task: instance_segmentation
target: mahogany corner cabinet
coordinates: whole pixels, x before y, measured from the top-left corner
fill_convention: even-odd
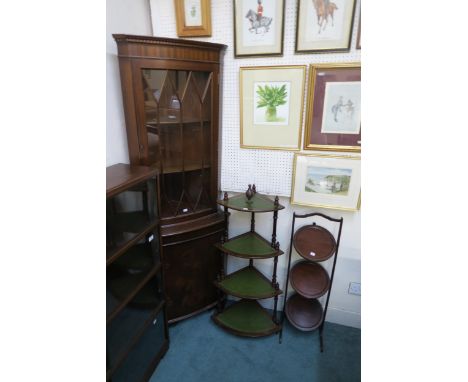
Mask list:
[[[218,142],[220,98],[220,71],[226,45],[195,41],[157,37],[114,34],[114,38],[117,44],[130,163],[134,165],[145,165],[158,169],[160,176],[159,193],[161,205],[161,240],[163,255],[162,259],[165,275],[165,288],[169,324],[214,307],[217,302],[217,288],[212,284],[223,265],[222,258],[214,244],[220,241],[225,225],[222,213],[218,212],[217,202],[218,184]]]

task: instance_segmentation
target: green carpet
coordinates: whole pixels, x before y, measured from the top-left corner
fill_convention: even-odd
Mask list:
[[[320,353],[317,331],[307,333],[298,331],[285,321],[282,344],[278,344],[278,335],[255,339],[234,336],[219,328],[210,318],[212,312],[207,312],[179,323],[170,327],[170,347],[150,380],[152,382],[179,382],[183,381],[198,382],[347,382],[360,381],[360,330],[326,322],[324,330],[324,353]]]

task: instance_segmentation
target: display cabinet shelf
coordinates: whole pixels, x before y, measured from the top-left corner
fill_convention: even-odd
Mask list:
[[[232,333],[240,336],[251,337],[261,337],[273,334],[280,330],[280,326],[276,324],[270,315],[263,309],[259,303],[253,300],[240,300],[227,308],[221,313],[213,317],[213,320],[220,326]]]
[[[145,272],[150,270],[154,265],[158,265],[160,262],[159,255],[155,258],[152,252],[152,248],[150,244],[146,242],[134,245],[129,249],[121,256],[113,262],[113,266],[118,268],[127,270],[131,272]]]
[[[132,238],[119,243],[115,243],[109,244],[106,248],[106,265],[109,265],[117,259],[128,250],[139,242],[146,236],[152,232],[156,227],[159,222],[155,221],[153,223],[149,224],[139,233],[133,236]]]
[[[248,266],[226,276],[221,282],[215,282],[215,285],[225,293],[237,297],[247,299],[259,299],[270,298],[279,295],[283,292],[279,289],[275,289],[270,280],[267,279],[262,273],[252,266]]]
[[[224,207],[224,215],[226,228],[221,242],[214,245],[227,255],[249,259],[249,265],[235,272],[225,276],[223,267],[215,283],[219,291],[217,311],[212,317],[215,323],[233,334],[250,337],[258,337],[270,335],[279,331],[281,327],[276,317],[278,297],[282,292],[277,281],[277,269],[278,257],[283,254],[276,239],[276,231],[278,215],[278,211],[285,208],[279,204],[279,198],[275,197],[274,201],[257,193],[255,186],[249,185],[245,195],[240,195],[229,198],[227,194],[217,203]],[[229,208],[240,211],[251,213],[251,231],[228,240],[227,226],[228,227]],[[255,212],[273,212],[273,229],[271,243],[255,232]],[[259,260],[273,258],[273,274],[271,280],[267,279],[263,274],[254,267],[253,260]],[[274,297],[274,308],[271,317],[256,300]],[[243,299],[224,310],[227,295],[231,295]]]
[[[161,264],[159,264],[147,272],[140,272],[135,274],[131,273],[125,274],[119,277],[111,278],[108,280],[107,303],[107,322],[110,322],[125,306],[129,301],[133,299],[151,279],[161,268]],[[148,293],[143,294],[147,295]]]
[[[159,130],[155,127],[165,125],[173,126],[195,124],[202,124],[206,126],[212,121],[205,119],[197,119],[193,118],[181,120],[179,119],[174,119],[165,117],[160,119],[159,121],[155,120],[150,120],[146,121],[146,126],[148,133],[159,134]]]
[[[281,324],[286,316],[289,322],[299,330],[306,331],[319,330],[320,349],[323,353],[323,332],[333,281],[343,222],[343,218],[337,219],[320,213],[298,214],[294,212],[291,231],[291,238],[288,261],[288,267]],[[315,221],[311,224],[305,225],[295,231],[296,219],[303,219],[316,216],[323,218],[332,222],[339,223],[339,228],[337,239],[325,228],[317,225]],[[319,263],[333,257],[333,262],[330,275]],[[299,261],[291,268],[292,251],[293,247],[304,260]],[[289,281],[295,292],[288,299],[288,289]],[[324,308],[318,299],[326,294]],[[282,329],[279,336],[280,344],[282,337]]]
[[[284,252],[271,246],[272,244],[255,232],[248,232],[235,237],[221,244],[216,244],[217,249],[218,248],[223,252],[236,257],[252,259],[261,259],[274,257],[282,255]]]

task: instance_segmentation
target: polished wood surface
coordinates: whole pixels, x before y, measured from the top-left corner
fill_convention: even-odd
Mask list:
[[[285,312],[288,319],[292,325],[301,330],[306,331],[311,331],[319,327],[322,321],[323,313],[323,309],[320,303],[317,299],[307,299],[296,293],[291,296],[287,301]]]
[[[330,258],[334,253],[336,249],[336,241],[329,231],[317,225],[307,225],[298,229],[294,235],[293,242],[294,247],[299,254],[305,259],[311,261],[324,261]]]
[[[112,197],[121,192],[158,174],[158,170],[147,166],[131,165],[120,163],[106,168],[106,197],[108,198]]]
[[[172,227],[171,234],[162,237],[162,243],[164,256],[165,288],[168,304],[167,310],[169,323],[173,323],[209,309],[215,305],[217,300],[217,289],[213,283],[223,266],[222,258],[219,252],[213,245],[221,239],[224,232],[224,220],[222,214],[216,214],[197,220],[189,230],[188,223],[179,225],[185,227]]]
[[[327,272],[320,264],[306,261],[300,261],[293,266],[290,273],[290,281],[293,288],[304,297],[309,298],[316,298],[320,297],[326,293],[330,286],[330,279]]]
[[[161,215],[161,241],[163,252],[162,261],[165,272],[165,292],[168,298],[167,305],[169,321],[173,322],[188,317],[212,306],[216,301],[216,289],[213,282],[223,264],[217,249],[212,245],[220,239],[224,224],[223,218],[218,216],[216,203],[218,188],[218,148],[220,96],[220,72],[225,45],[198,41],[159,37],[116,34],[114,38],[117,44],[130,162],[136,165],[146,165],[159,170],[160,179],[158,193],[160,197]]]

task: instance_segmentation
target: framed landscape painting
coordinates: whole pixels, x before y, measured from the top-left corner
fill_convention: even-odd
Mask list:
[[[234,57],[264,56],[279,56],[283,54],[284,14],[285,0],[234,0]]]
[[[307,206],[345,210],[350,210],[354,211],[360,209],[360,194],[361,184],[360,157],[356,156],[343,156],[312,154],[295,154],[294,158],[293,181],[291,199],[291,204],[295,204]]]
[[[350,49],[356,0],[299,0],[297,15],[296,34],[296,53],[304,53],[334,51],[347,51]]]
[[[361,72],[360,63],[347,63],[335,64],[318,64],[310,66],[309,75],[309,90],[304,142],[304,150],[323,150],[361,152]]]
[[[296,66],[246,67],[240,67],[240,110],[241,114],[240,133],[240,148],[274,149],[285,150],[299,150],[300,146],[304,97],[303,99],[306,65]]]
[[[210,0],[174,0],[175,10],[176,15],[177,33],[179,37],[190,37],[211,36],[211,4]]]

